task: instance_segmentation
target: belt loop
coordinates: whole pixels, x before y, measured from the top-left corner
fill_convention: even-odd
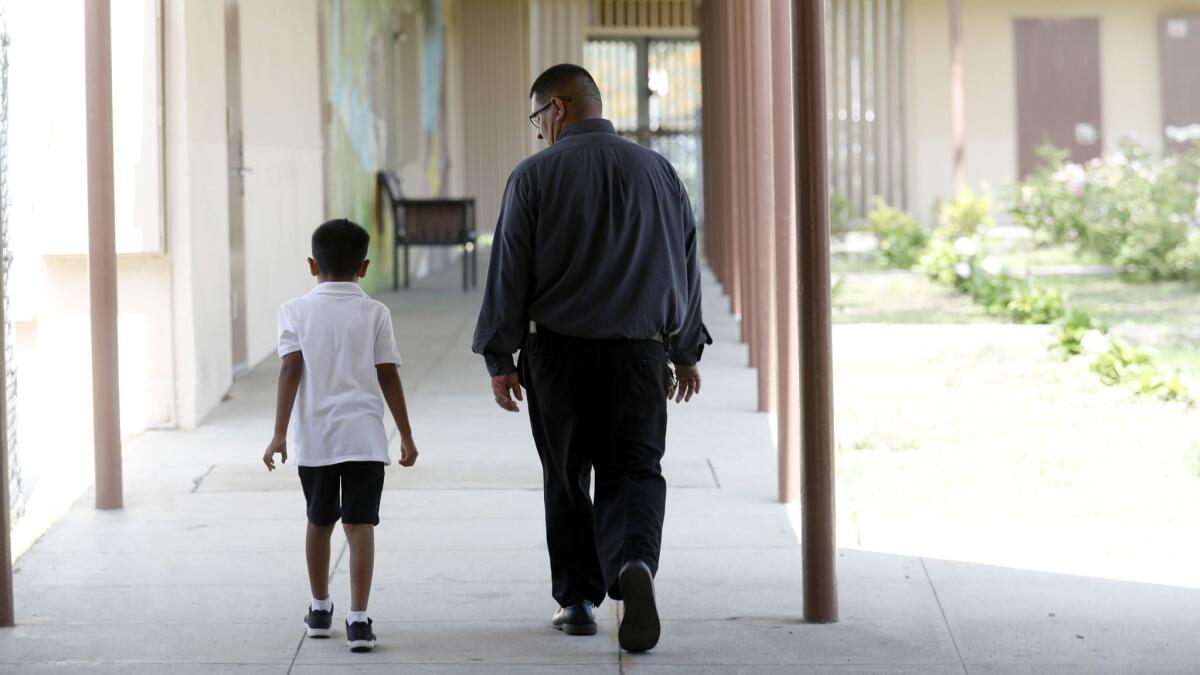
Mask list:
[[[530,321],[529,324],[528,334],[532,335],[537,334],[537,325],[535,321]]]

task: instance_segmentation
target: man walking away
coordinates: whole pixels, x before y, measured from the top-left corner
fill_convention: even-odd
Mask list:
[[[596,634],[594,608],[607,596],[625,603],[618,641],[627,651],[646,651],[656,646],[661,632],[652,579],[658,568],[666,492],[660,464],[665,448],[668,398],[686,402],[701,389],[697,362],[710,338],[702,322],[700,277],[694,216],[686,190],[670,163],[659,154],[620,136],[602,115],[601,94],[589,73],[575,64],[550,67],[532,84],[530,121],[549,146],[518,165],[507,182],[496,230],[484,298],[472,349],[485,357],[497,405],[515,413],[526,389],[534,440],[543,466],[546,525],[554,597],[560,606],[551,623],[570,636]],[[595,505],[589,492],[595,470]],[[520,350],[519,366],[512,358]]]

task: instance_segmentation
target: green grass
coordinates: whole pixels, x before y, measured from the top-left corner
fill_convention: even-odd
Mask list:
[[[1112,328],[1115,334],[1141,347],[1148,347],[1158,352],[1158,364],[1168,372],[1178,369],[1193,388],[1200,391],[1200,287],[1183,282],[1132,283],[1115,276],[1040,276],[1035,279],[1038,285],[1055,288],[1066,294],[1068,307],[1084,310]],[[833,262],[835,276],[833,321],[844,324],[962,324],[1003,323],[1002,319],[988,316],[967,298],[935,283],[918,273],[882,270],[878,259],[873,256],[836,256]],[[1034,267],[1079,263],[1069,246],[1033,249],[1027,242],[1014,242],[1010,252],[999,254],[1013,272]]]
[[[1064,266],[1071,265],[1085,265],[1094,264],[1089,261],[1082,261],[1071,246],[1060,246],[1040,248],[1033,248],[1027,244],[1012,246],[1006,251],[1004,245],[996,244],[993,239],[985,244],[985,248],[993,253],[1008,269],[1018,274],[1023,274],[1031,268]]]
[[[836,275],[833,303],[833,319],[836,323],[859,324],[937,324],[996,323],[997,319],[990,317],[969,299],[948,288],[942,287],[917,273],[889,271],[850,273]]]
[[[1047,329],[1031,326],[841,326],[837,327],[834,360],[839,513],[844,515],[841,541],[878,551],[985,562],[995,565],[1101,576],[1112,573],[1105,560],[1163,584],[1173,578],[1199,579],[1194,562],[1178,557],[1178,545],[1200,527],[1200,441],[1196,433],[1196,412],[1137,396],[1125,387],[1106,387],[1090,374],[1081,359],[1063,360],[1045,347]]]
[[[1124,325],[1153,325],[1200,329],[1200,288],[1181,282],[1135,283],[1127,282],[1115,277],[1055,277],[1038,277],[1039,283],[1055,287],[1069,295],[1069,305],[1084,310],[1114,327]]]
[[[1178,370],[1184,379],[1190,382],[1195,390],[1194,394],[1200,396],[1200,344],[1188,344],[1156,347],[1157,352],[1156,361],[1162,369],[1168,372]]]
[[[872,254],[868,255],[838,255],[833,257],[831,261],[831,269],[834,274],[844,274],[881,271],[886,269],[877,255]]]

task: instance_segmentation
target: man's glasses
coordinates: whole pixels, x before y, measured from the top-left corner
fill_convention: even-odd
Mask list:
[[[540,114],[548,109],[552,105],[554,98],[557,98],[564,102],[571,102],[572,98],[569,96],[552,96],[547,103],[529,115],[529,121],[534,128],[540,130],[540,123],[539,118]]]

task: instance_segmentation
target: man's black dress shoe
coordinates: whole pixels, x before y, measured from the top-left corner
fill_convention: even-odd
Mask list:
[[[560,608],[555,614],[552,620],[552,626],[568,635],[595,635],[597,631],[597,625],[595,621],[593,605],[588,600],[566,607]]]
[[[655,600],[653,578],[650,568],[643,560],[631,560],[623,566],[619,575],[620,591],[624,605],[618,633],[619,643],[623,649],[633,652],[643,652],[652,649],[659,641],[661,628]]]

